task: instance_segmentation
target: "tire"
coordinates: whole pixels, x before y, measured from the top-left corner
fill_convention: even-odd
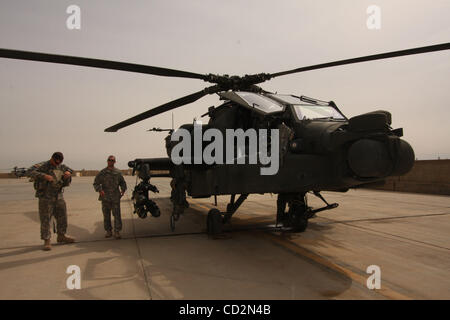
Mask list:
[[[305,216],[295,215],[293,219],[293,227],[294,231],[299,232],[304,232],[307,228],[308,224],[308,220]]]
[[[291,207],[289,211],[289,215],[290,223],[291,226],[295,232],[304,232],[307,228],[308,224],[308,220],[306,214],[306,209],[305,205],[296,204]]]
[[[207,219],[207,231],[208,235],[216,235],[221,233],[222,231],[222,227],[223,221],[222,216],[219,210],[217,209],[212,209],[208,212]]]

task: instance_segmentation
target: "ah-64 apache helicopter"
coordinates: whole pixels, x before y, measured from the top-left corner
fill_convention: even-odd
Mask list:
[[[22,167],[20,168],[16,166],[15,166],[11,172],[13,174],[18,178],[24,177],[26,174],[27,168]]]
[[[372,55],[309,66],[271,74],[265,73],[241,76],[202,74],[151,66],[95,59],[4,49],[0,49],[0,57],[84,66],[133,72],[162,76],[199,79],[215,84],[202,90],[156,107],[105,129],[106,132],[113,132],[140,121],[196,101],[209,94],[217,94],[224,102],[220,106],[210,108],[203,116],[209,116],[209,123],[201,125],[201,130],[216,129],[224,134],[227,129],[279,129],[279,169],[274,175],[261,175],[262,164],[209,163],[193,161],[175,164],[171,151],[180,143],[171,138],[178,130],[170,130],[166,140],[168,158],[136,159],[128,163],[142,180],[133,193],[135,211],[142,218],[149,212],[159,217],[159,210],[148,197],[148,190],[156,191],[150,183],[150,170],[170,170],[165,176],[173,177],[171,201],[175,204],[170,223],[173,229],[184,208],[188,206],[185,195],[200,198],[222,195],[231,195],[225,213],[213,208],[207,214],[207,230],[210,235],[220,233],[223,224],[229,222],[232,216],[250,194],[277,193],[277,222],[298,231],[304,231],[310,218],[320,211],[335,208],[338,204],[330,204],[321,196],[320,191],[337,191],[344,192],[353,187],[381,182],[389,176],[402,175],[410,171],[414,162],[414,151],[406,141],[401,139],[404,130],[391,128],[392,121],[390,112],[381,110],[363,114],[348,119],[333,101],[326,102],[303,96],[278,94],[265,91],[258,84],[280,76],[330,67],[450,49],[450,42],[436,45]],[[317,209],[310,208],[306,202],[309,191],[324,201],[327,206]],[[187,124],[180,127],[195,135],[195,124]],[[242,158],[250,158],[249,148],[245,148]],[[190,149],[196,148],[191,141]],[[274,142],[268,137],[269,145]],[[202,143],[201,150],[206,147]]]

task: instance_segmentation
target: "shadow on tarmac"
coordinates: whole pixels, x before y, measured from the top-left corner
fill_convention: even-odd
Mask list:
[[[170,264],[170,257],[166,258],[167,252],[160,252],[150,261],[141,257],[138,248],[129,253],[114,239],[100,238],[92,240],[78,241],[73,244],[67,245],[78,249],[62,252],[53,250],[38,257],[0,263],[0,270],[62,258],[98,252],[105,253],[105,245],[98,246],[94,243],[113,241],[108,248],[111,257],[88,258],[82,273],[83,281],[99,281],[103,283],[76,290],[64,290],[63,294],[74,299],[101,299],[92,293],[92,289],[111,286],[132,281],[136,282],[136,286],[145,282],[151,298],[147,277],[160,272],[155,270],[153,265],[161,265]],[[215,282],[220,285],[224,280],[235,281],[240,281],[241,274],[232,275],[228,269],[237,270],[243,268],[238,264],[250,265],[254,263],[252,255],[243,253],[241,240],[246,237],[237,236],[226,241],[220,240],[209,240],[205,234],[204,239],[198,239],[207,249],[198,250],[186,243],[184,237],[171,237],[174,246],[179,252],[183,252],[179,259],[177,267],[179,272],[193,272],[195,276],[212,277],[209,284],[205,284],[205,288],[212,288]],[[300,255],[296,254],[301,259],[327,272],[331,283],[324,285],[322,280],[314,286],[307,274],[302,274],[302,270],[292,271],[293,266],[289,266],[281,260],[277,262],[279,269],[273,272],[286,272],[286,268],[292,274],[298,273],[300,279],[292,279],[292,281],[305,281],[305,286],[310,287],[326,299],[336,297],[351,287],[352,279],[342,274],[333,271]],[[137,259],[144,260],[148,266],[144,267],[145,273],[133,271],[121,276],[99,277],[95,275],[96,267],[118,257],[128,263],[135,264]],[[254,235],[250,228],[262,228],[275,223],[264,217],[241,217],[237,214],[232,219],[233,223],[226,228],[227,232],[232,232]],[[323,225],[311,221],[309,228],[316,231],[311,238],[302,234],[285,232],[278,235],[290,241],[302,237],[318,246],[329,246],[330,240],[325,237],[323,231],[333,227],[329,225]],[[188,222],[199,226],[199,233],[205,232],[207,210],[197,209],[192,206],[180,217],[178,223],[182,224],[184,219],[190,219]],[[138,247],[138,239],[155,237],[161,241],[165,241],[164,237],[172,235],[170,233],[157,235],[149,230],[142,230],[142,226],[138,236],[134,225],[139,220],[133,214],[133,218],[122,219],[124,225],[133,225],[133,232],[132,237],[124,237],[123,240],[135,240]],[[92,232],[69,222],[70,233],[76,235],[76,239],[89,239],[95,234],[103,234],[104,229],[102,220],[95,222],[95,228]],[[228,253],[223,258],[219,255],[215,258],[225,260],[213,262],[219,265],[215,275],[208,272],[203,273],[204,263],[209,261],[205,255],[209,250],[219,252],[226,249]],[[42,251],[42,244],[35,246],[19,247],[15,250],[0,254],[0,258],[18,256],[36,251]],[[168,198],[155,198],[164,215],[170,215],[171,204]],[[26,217],[39,224],[39,216],[37,211],[23,212]],[[186,297],[190,297],[190,287],[176,286],[176,280],[172,280],[179,292]],[[156,282],[152,282],[152,291],[156,293],[162,293],[166,288]],[[292,294],[294,299],[308,299],[308,295],[297,292]],[[192,260],[198,266],[186,271],[185,264],[193,264]],[[267,274],[267,280],[262,281],[262,285],[268,285],[273,275]],[[164,276],[169,280],[174,271],[170,272],[163,272]],[[54,248],[59,247],[64,245],[55,245]],[[272,259],[277,259],[277,257],[266,257]],[[285,282],[277,284],[285,286]],[[332,243],[339,246],[337,242]],[[293,253],[285,248],[287,252]]]

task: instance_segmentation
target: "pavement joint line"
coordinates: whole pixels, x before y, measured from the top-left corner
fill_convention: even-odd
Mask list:
[[[450,215],[450,213],[438,213],[434,214],[413,215],[407,216],[397,216],[393,217],[375,218],[359,219],[351,220],[336,220],[322,216],[318,216],[316,217],[324,218],[330,220],[330,222],[324,222],[324,224],[342,224],[356,222],[367,222],[374,221],[391,220],[398,219],[411,218],[430,217],[439,216]],[[207,210],[212,209],[205,206],[202,207]]]
[[[133,215],[133,210],[132,203],[128,201],[129,205],[132,223],[133,236],[134,238],[138,254],[140,265],[142,269],[145,284],[149,295],[149,299],[152,300],[152,296],[151,291],[149,279],[148,279],[143,260],[140,248],[138,241],[137,237],[136,239],[135,223]],[[130,200],[127,195],[126,194],[127,200]]]
[[[308,259],[323,266],[328,269],[332,270],[345,276],[349,278],[365,287],[366,281],[366,277],[358,273],[352,271],[342,266],[337,263],[334,263],[319,255],[286,239],[281,238],[269,233],[263,233],[262,237],[275,243],[282,246],[290,251]],[[395,291],[387,286],[383,284],[382,289],[373,290],[373,292],[381,295],[389,299],[398,300],[413,300],[413,298],[407,296]]]
[[[186,236],[191,235],[195,235],[206,234],[206,232],[193,232],[189,233],[164,234],[141,235],[132,236],[128,237],[121,236],[121,240],[131,240],[138,239],[167,237]],[[81,243],[93,243],[98,242],[119,241],[115,239],[94,239],[90,240],[78,240],[73,243],[69,244],[53,244],[57,246],[63,246],[61,245],[68,246],[75,245]],[[18,246],[12,247],[0,247],[0,251],[2,250],[6,250],[30,248],[36,247],[41,249],[42,245],[37,245],[31,244],[29,245]]]
[[[421,244],[448,251],[450,250],[450,248],[448,248],[421,241],[393,234],[386,232],[381,231],[372,229],[367,227],[360,226],[351,224],[351,222],[341,222],[341,225],[342,224],[353,228],[360,229],[367,231],[369,231],[378,235],[379,236],[389,236],[395,238],[399,241],[404,241],[406,240],[412,242]],[[334,220],[329,218],[323,217],[321,218],[325,219],[330,220],[334,223],[340,223],[340,222]],[[360,221],[355,221],[358,222]]]
[[[382,190],[370,189],[365,190],[367,191],[374,192],[378,192],[385,193],[394,192],[398,194],[405,194],[413,196],[430,196],[442,198],[448,197],[448,195],[435,194],[419,193],[414,193],[395,191]],[[363,198],[371,200],[372,198],[371,196],[366,194],[366,195],[347,194],[345,195],[341,195],[342,197],[351,198],[355,198],[359,199]],[[396,201],[396,203],[409,204],[414,204],[425,205],[421,202],[413,202],[405,200],[399,200],[401,201]],[[427,204],[427,206],[434,207],[440,207],[442,206],[431,204]]]
[[[423,244],[429,246],[445,250],[450,250],[450,248],[443,247],[425,242],[420,241],[392,234],[385,232],[363,227],[350,224],[352,222],[365,222],[394,219],[410,218],[421,217],[438,216],[449,215],[450,213],[440,213],[436,214],[423,215],[401,216],[384,218],[380,218],[366,219],[355,220],[341,221],[321,216],[319,217],[328,220],[332,222],[326,224],[341,224],[360,229],[372,231],[373,232],[380,236],[387,235],[395,238],[399,241],[401,239]],[[201,207],[207,210],[211,210],[208,207],[195,201],[192,199],[194,204],[196,204]]]
[[[376,218],[356,219],[352,220],[337,220],[329,218],[323,217],[332,221],[331,224],[342,223],[363,222],[379,221],[386,220],[404,219],[409,218],[415,218],[430,217],[439,216],[450,215],[450,213],[444,212],[446,213],[426,214],[419,215],[401,216],[390,217]]]
[[[331,262],[323,257],[305,248],[301,247],[294,243],[288,240],[277,237],[270,233],[261,233],[266,239],[276,243],[287,249],[292,252],[296,253],[303,257],[307,258],[308,260],[313,261],[329,269],[344,275],[350,278],[354,281],[364,286],[366,282],[366,278],[363,276],[339,265]],[[413,299],[395,291],[384,285],[382,289],[373,291],[389,299],[400,300],[411,300]],[[195,201],[191,201],[196,205],[205,209],[209,210],[209,208]]]
[[[122,237],[122,240],[140,239],[149,238],[168,237],[172,237],[194,235],[206,234],[206,232],[188,232],[184,233],[159,234],[145,235],[133,235],[133,237]],[[372,232],[380,236],[382,236],[379,231],[352,225],[347,222],[363,222],[370,219],[356,220],[340,221],[321,216],[318,217],[329,220],[331,222],[321,222],[321,224],[343,224],[351,227],[356,228],[367,230]],[[276,227],[271,227],[263,224],[272,222],[273,221],[268,219],[267,221],[261,221],[261,226],[252,227],[238,230],[232,230],[237,232],[242,231],[253,231],[258,230],[275,231]],[[396,238],[400,238],[414,242],[418,242],[438,248],[446,250],[450,250],[449,249],[407,238],[394,235],[387,233],[383,233]],[[9,250],[16,249],[38,247],[42,247],[39,245],[22,245],[24,246],[4,247],[0,247],[0,250]],[[113,239],[94,239],[92,240],[80,240],[75,242],[74,244],[81,243],[90,243],[108,241],[116,241]],[[211,209],[200,203],[192,201],[195,206],[208,210]],[[435,214],[438,215],[446,215],[444,214]],[[391,219],[390,217],[385,219]],[[395,217],[391,218],[394,219]]]
[[[402,204],[419,206],[423,206],[427,208],[437,209],[446,208],[450,208],[442,205],[438,205],[428,204],[430,203],[425,204],[420,202],[415,202],[399,201],[394,202],[397,204]],[[351,198],[358,200],[372,200],[372,198],[368,197],[369,196],[363,197],[359,197],[351,195],[347,195],[346,197]],[[345,198],[340,198],[333,201],[336,202],[341,203],[341,201],[345,205],[350,205],[351,207],[351,202],[345,202]],[[372,203],[366,203],[372,206],[374,205],[372,204],[377,202],[375,201]],[[424,194],[427,195],[429,194]]]
[[[442,212],[444,213],[439,213],[421,214],[417,215],[399,216],[390,217],[376,218],[359,219],[349,220],[342,220],[342,221],[331,219],[333,223],[337,223],[358,222],[374,221],[389,220],[394,219],[413,218],[428,217],[439,216],[450,215],[450,212]],[[253,200],[253,204],[259,206],[266,208],[268,207],[259,202]],[[208,210],[210,209],[209,207]]]
[[[350,193],[343,195],[345,194],[336,194],[334,191],[332,194],[339,197],[340,198],[335,201],[341,201],[341,199],[350,198],[359,199],[364,198],[370,200],[373,198],[369,195],[357,195]],[[401,201],[396,200],[396,203],[409,204],[407,205],[413,204],[436,208],[442,208],[442,205],[435,205],[431,203],[426,204],[426,205],[421,202]],[[395,192],[405,194],[417,196],[418,195],[429,196],[444,197],[448,197],[445,195],[439,195],[425,194],[417,193],[399,192]],[[387,192],[391,192],[384,190],[368,189],[365,191],[378,192],[384,193]],[[248,198],[245,202],[253,201],[257,202],[259,205],[259,202],[255,200]],[[224,202],[229,201],[227,200],[223,200]],[[265,201],[270,201],[266,199]],[[446,208],[450,208],[450,207],[446,207]]]
[[[132,240],[136,239],[155,238],[165,238],[182,236],[197,235],[203,235],[207,232],[191,232],[189,233],[163,234],[143,235],[139,235],[131,237],[124,237],[122,236],[121,240]],[[78,240],[71,244],[53,244],[56,246],[62,246],[60,245],[69,246],[74,245],[82,243],[93,243],[97,242],[118,241],[114,239],[95,239],[91,240]],[[17,249],[34,248],[32,247],[41,248],[43,245],[33,244],[28,245],[9,247],[0,247],[0,251],[3,250],[10,250]],[[243,231],[259,229],[259,227],[253,227],[255,228],[235,230],[238,231]],[[268,227],[266,228],[273,231],[273,228]],[[265,227],[260,227],[263,228]],[[1,258],[1,253],[0,256]]]

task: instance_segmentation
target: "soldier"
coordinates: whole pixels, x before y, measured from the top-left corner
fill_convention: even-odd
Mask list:
[[[173,210],[172,214],[177,221],[179,216],[184,213],[184,209],[189,208],[189,204],[186,199],[186,184],[184,171],[183,166],[177,165],[170,169],[170,173],[173,178],[170,183],[171,188],[172,188],[170,200],[172,201],[173,205]]]
[[[28,169],[26,175],[30,177],[30,181],[34,181],[34,185],[36,192],[35,196],[39,199],[39,214],[41,226],[41,239],[44,240],[44,250],[51,250],[51,244],[50,219],[54,215],[57,225],[57,243],[73,243],[74,239],[65,235],[67,227],[67,213],[66,204],[63,197],[63,188],[69,186],[71,182],[71,174],[73,171],[68,167],[62,164],[64,155],[60,152],[55,152],[49,161],[45,161],[34,165]]]
[[[114,217],[114,236],[117,240],[121,238],[120,233],[122,226],[120,207],[120,200],[127,188],[127,186],[120,170],[116,169],[114,166],[116,160],[115,156],[110,155],[107,160],[107,167],[101,170],[96,176],[93,184],[95,191],[99,192],[99,200],[102,201],[102,210],[104,218],[104,227],[106,232],[105,237],[108,238],[112,236],[111,215],[111,210]]]

